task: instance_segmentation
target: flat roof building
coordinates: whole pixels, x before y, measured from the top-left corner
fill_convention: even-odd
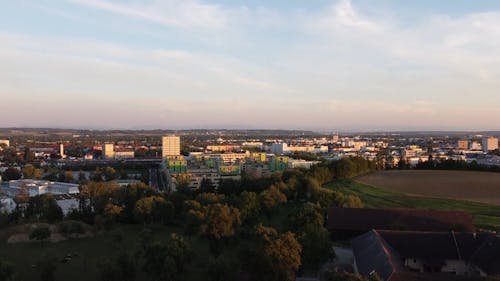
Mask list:
[[[492,151],[498,149],[499,141],[498,143],[498,138],[492,137],[484,137],[482,140],[482,148],[484,152]]]
[[[163,136],[162,139],[162,157],[164,158],[168,156],[176,156],[180,155],[180,136],[171,135],[169,136]]]

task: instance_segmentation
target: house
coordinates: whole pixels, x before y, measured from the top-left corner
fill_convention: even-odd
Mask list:
[[[359,208],[329,208],[327,216],[327,227],[331,234],[334,240],[350,239],[373,229],[386,230],[402,230],[425,231],[445,231],[453,230],[461,232],[475,232],[476,230],[473,224],[472,216],[466,212],[456,211],[427,210],[419,209],[381,209]]]
[[[500,259],[500,238],[490,233],[457,233],[453,231],[447,232],[392,231],[382,230],[372,230],[353,239],[352,246],[355,260],[354,267],[356,273],[367,276],[375,272],[385,281],[408,280],[443,280],[480,280],[480,277],[498,274]],[[446,275],[448,279],[438,279]],[[449,279],[456,276],[462,276],[455,279]],[[422,276],[431,276],[426,279]],[[474,279],[464,279],[469,277]]]

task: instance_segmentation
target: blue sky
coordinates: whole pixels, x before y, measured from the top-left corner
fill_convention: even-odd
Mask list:
[[[278,128],[326,130],[500,130],[500,78],[500,1],[431,1],[349,0],[287,1],[203,1],[191,0],[117,1],[109,0],[25,1],[3,1],[0,11],[0,126],[151,129],[156,128]]]

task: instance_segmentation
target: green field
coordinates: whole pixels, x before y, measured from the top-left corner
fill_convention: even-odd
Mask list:
[[[325,187],[340,191],[347,194],[353,194],[359,196],[366,207],[377,208],[414,208],[425,209],[448,210],[459,210],[468,212],[473,216],[475,225],[480,228],[492,230],[500,230],[500,206],[461,200],[448,199],[409,195],[397,192],[384,190],[354,181],[337,181],[327,184]]]
[[[59,260],[70,254],[78,254],[66,263],[57,262],[55,280],[71,280],[76,281],[99,280],[98,262],[104,258],[112,259],[125,250],[133,253],[140,248],[140,234],[143,228],[141,225],[120,225],[116,228],[123,234],[122,242],[116,242],[113,237],[116,230],[94,236],[90,238],[72,239],[56,243],[43,242],[7,244],[5,239],[0,240],[0,257],[14,264],[18,280],[39,280],[39,273],[34,266],[40,259],[51,258]],[[208,239],[197,237],[190,240],[194,249],[193,260],[190,264],[186,280],[204,280],[206,264],[209,253]],[[165,240],[171,232],[183,233],[178,229],[161,226],[152,227],[154,240]],[[141,271],[139,266],[136,280],[148,280],[147,276]],[[5,228],[2,232],[9,232]]]

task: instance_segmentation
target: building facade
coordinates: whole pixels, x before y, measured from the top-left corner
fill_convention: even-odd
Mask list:
[[[180,137],[178,136],[171,135],[169,136],[163,136],[162,139],[162,157],[165,158],[168,156],[176,156],[180,155]]]
[[[484,152],[492,151],[498,149],[498,138],[492,137],[486,137],[482,139],[482,148]]]

